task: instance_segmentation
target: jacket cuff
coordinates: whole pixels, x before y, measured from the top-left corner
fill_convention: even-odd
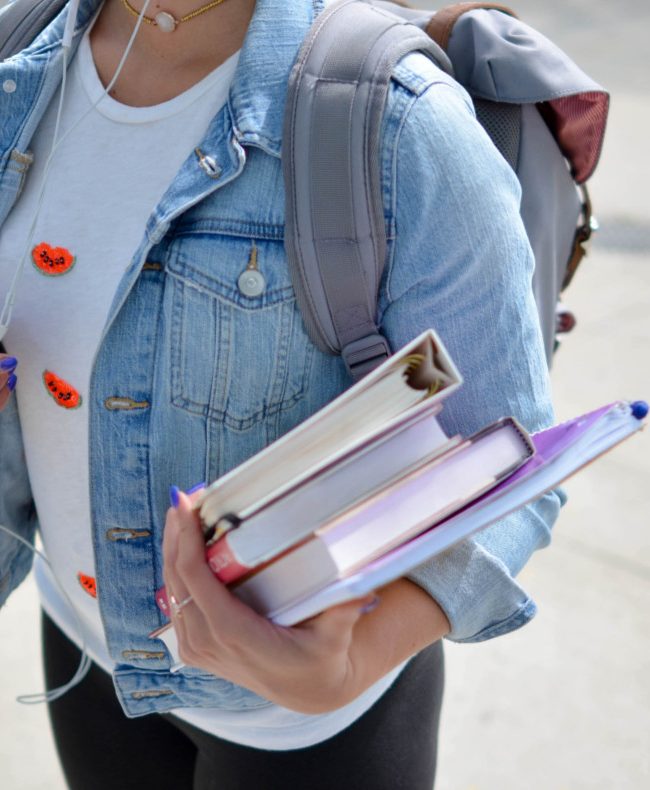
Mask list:
[[[536,612],[535,603],[511,576],[506,565],[473,540],[466,540],[410,571],[406,577],[426,591],[444,611],[451,625],[451,631],[446,637],[453,642],[478,642],[490,639],[520,628],[532,619]]]

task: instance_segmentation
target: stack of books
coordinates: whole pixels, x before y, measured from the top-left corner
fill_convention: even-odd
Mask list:
[[[445,399],[462,385],[462,379],[437,335],[430,329],[301,425],[209,486],[196,503],[206,541],[206,558],[215,575],[252,608],[279,623],[289,626],[338,604],[380,588],[460,540],[535,499],[642,427],[648,408],[644,402],[618,402],[531,436],[512,417],[503,417],[470,437],[448,436],[437,421]],[[155,595],[162,612],[170,613],[164,588]],[[151,635],[167,641],[164,627]]]

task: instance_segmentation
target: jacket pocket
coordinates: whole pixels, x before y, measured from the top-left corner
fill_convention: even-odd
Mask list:
[[[170,362],[172,403],[179,408],[222,422],[233,430],[244,431],[260,420],[293,406],[304,397],[313,354],[313,347],[304,329],[288,273],[282,240],[257,240],[202,231],[177,237],[170,249],[167,270],[170,278],[171,300]],[[252,265],[264,281],[261,291],[250,297],[239,285],[239,277]]]

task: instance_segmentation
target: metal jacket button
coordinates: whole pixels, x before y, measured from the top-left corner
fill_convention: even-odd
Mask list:
[[[259,271],[257,259],[257,247],[253,244],[247,266],[238,279],[238,286],[240,291],[244,296],[251,297],[256,297],[262,294],[265,288],[266,283],[263,274]]]
[[[196,147],[195,152],[199,160],[199,165],[206,174],[213,179],[217,179],[221,176],[222,170],[214,157],[207,155],[200,149]]]
[[[248,297],[256,297],[263,293],[265,286],[265,278],[259,271],[245,270],[240,276],[238,280],[238,285],[241,293]]]
[[[3,82],[2,86],[5,93],[12,93],[16,91],[17,87],[16,82],[12,79],[7,79]]]

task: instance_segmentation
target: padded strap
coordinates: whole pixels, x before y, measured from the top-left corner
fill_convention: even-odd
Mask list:
[[[322,351],[343,354],[352,376],[358,378],[389,355],[389,347],[376,326],[378,289],[387,251],[380,177],[379,134],[393,67],[406,53],[419,50],[451,69],[446,56],[420,29],[386,11],[359,0],[343,0],[319,15],[302,48],[289,82],[282,152],[286,194],[285,244],[297,299],[311,338]]]
[[[69,0],[15,0],[0,13],[0,61],[5,59],[27,47],[37,36],[54,18],[66,4]]]
[[[468,11],[479,10],[498,10],[510,16],[517,18],[517,14],[507,6],[495,3],[461,2],[441,8],[434,14],[426,28],[427,34],[446,52],[453,28],[458,19]]]

